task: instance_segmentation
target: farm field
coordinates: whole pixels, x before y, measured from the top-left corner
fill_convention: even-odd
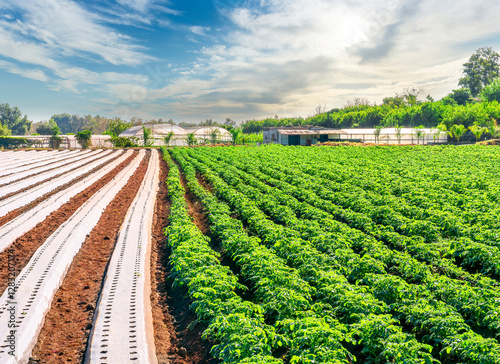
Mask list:
[[[499,149],[484,147],[434,147],[310,148],[269,146],[257,148],[191,148],[173,150],[168,183],[173,208],[168,240],[175,252],[174,269],[179,270],[178,282],[187,284],[198,315],[209,326],[205,334],[217,342],[213,354],[228,362],[245,361],[305,363],[388,363],[500,363],[499,272]],[[207,212],[211,241],[207,240],[206,225],[190,223],[183,196],[186,188]],[[183,173],[179,175],[176,162]]]
[[[287,147],[271,145],[260,147],[210,147],[133,150],[26,151],[0,152],[0,362],[178,363],[500,363],[500,230],[500,148],[487,146],[383,147]]]

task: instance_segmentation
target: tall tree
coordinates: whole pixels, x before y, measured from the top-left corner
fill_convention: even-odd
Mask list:
[[[48,122],[46,121],[35,124],[36,126],[36,132],[41,135],[52,135],[55,128],[58,127],[57,123],[52,119],[51,118]]]
[[[3,126],[8,128],[14,135],[24,135],[30,128],[32,122],[28,120],[26,114],[23,118],[21,111],[16,107],[10,107],[8,103],[3,103],[5,104],[0,104],[0,122]]]
[[[500,56],[497,52],[493,51],[491,47],[484,47],[476,50],[476,53],[471,56],[467,62],[463,64],[464,68],[463,72],[464,76],[459,81],[459,85],[469,89],[474,97],[478,96],[485,86],[492,82],[496,78],[500,76]]]
[[[113,137],[118,137],[120,133],[121,133],[132,126],[133,122],[127,122],[119,118],[117,118],[109,120],[106,131],[102,134],[110,135]]]
[[[456,104],[464,106],[471,100],[472,96],[470,90],[467,88],[462,88],[460,89],[452,90],[452,92],[448,96],[456,102]]]

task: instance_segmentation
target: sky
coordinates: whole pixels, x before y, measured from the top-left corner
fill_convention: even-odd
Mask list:
[[[209,118],[221,122],[228,118],[238,122],[275,116],[288,117],[313,115],[317,106],[329,109],[342,106],[357,96],[380,104],[383,98],[415,87],[439,100],[455,89],[462,72],[462,65],[480,47],[489,46],[500,52],[500,2],[492,0],[390,0],[147,0],[0,0],[0,102],[16,106],[33,121],[48,120],[54,114],[64,113],[84,115],[91,114],[111,117],[173,120],[177,122],[198,122]]]

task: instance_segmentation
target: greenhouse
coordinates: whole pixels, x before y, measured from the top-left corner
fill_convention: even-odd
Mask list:
[[[231,134],[224,128],[212,126],[213,127],[190,127],[184,128],[170,124],[164,123],[162,124],[157,124],[133,126],[122,132],[119,136],[132,139],[135,143],[140,144],[143,142],[144,138],[143,127],[151,129],[152,133],[153,146],[159,146],[166,145],[164,138],[171,135],[168,145],[173,146],[182,146],[196,144],[214,144],[218,143],[231,142]]]

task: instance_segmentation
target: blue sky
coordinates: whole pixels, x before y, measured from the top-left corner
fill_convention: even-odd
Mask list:
[[[385,97],[408,88],[418,87],[435,98],[441,98],[457,87],[463,64],[478,47],[489,46],[500,52],[500,2],[484,0],[401,1],[353,0],[123,0],[107,1],[87,0],[1,0],[0,5],[0,102],[17,106],[33,121],[45,120],[55,113],[98,114],[108,116],[156,118],[195,122],[209,118],[223,122],[227,117],[240,121],[277,115],[281,117],[313,115],[316,106],[339,107],[355,96],[379,103]]]

